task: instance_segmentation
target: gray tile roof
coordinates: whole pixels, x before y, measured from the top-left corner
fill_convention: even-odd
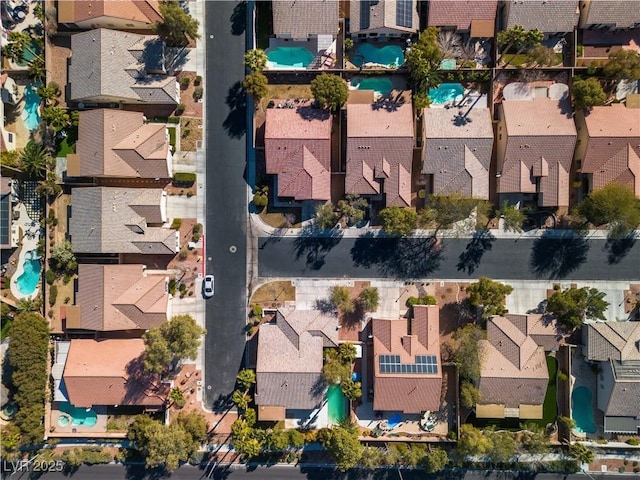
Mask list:
[[[338,0],[274,0],[272,4],[273,8],[273,31],[276,36],[287,36],[293,38],[305,38],[311,35],[337,35],[339,27],[338,22]]]
[[[69,221],[71,240],[75,253],[116,253],[175,254],[179,249],[178,239],[174,230],[150,225],[164,223],[162,204],[165,200],[161,189],[137,189],[102,187],[90,187],[88,188],[75,188],[72,194],[72,215]]]
[[[640,0],[591,0],[584,3],[582,7],[587,10],[586,18],[584,19],[583,26],[588,26],[597,24],[610,25],[619,28],[628,28],[640,23]]]
[[[512,0],[507,2],[506,16],[506,29],[511,28],[517,25],[522,26],[525,30],[538,29],[546,33],[571,32],[578,23],[579,15],[579,0]]]
[[[101,102],[112,101],[175,104],[179,102],[179,93],[176,87],[175,77],[162,75],[164,58],[163,50],[164,46],[157,36],[147,36],[105,29],[98,29],[72,35],[71,40],[72,55],[69,68],[70,99],[76,101],[94,101]]]
[[[256,380],[259,387],[255,398],[257,405],[282,406],[288,409],[313,409],[321,403],[326,387],[320,373],[262,373],[258,372]]]
[[[640,322],[612,322],[598,322],[588,324],[585,333],[586,354],[588,359],[593,361],[624,360],[640,360],[640,350],[637,343],[640,342]]]
[[[614,376],[614,385],[606,408],[605,415],[615,417],[627,417],[640,418],[640,361],[611,361],[611,366]]]

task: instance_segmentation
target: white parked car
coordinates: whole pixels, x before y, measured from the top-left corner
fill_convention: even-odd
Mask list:
[[[205,298],[209,298],[213,296],[214,294],[214,276],[212,275],[207,275],[204,277],[203,286],[203,295]]]

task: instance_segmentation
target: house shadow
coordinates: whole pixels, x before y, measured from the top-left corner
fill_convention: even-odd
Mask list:
[[[561,279],[566,278],[569,274],[577,269],[586,261],[589,248],[589,244],[585,238],[583,233],[570,231],[560,232],[556,232],[546,231],[543,235],[535,240],[533,246],[529,263],[530,267],[537,277],[544,277],[550,279]]]
[[[636,236],[635,232],[631,232],[621,237],[608,236],[604,248],[608,253],[607,260],[610,265],[618,264],[633,248],[636,242]]]
[[[312,225],[302,229],[300,235],[295,239],[293,247],[296,260],[298,260],[302,257],[306,257],[306,266],[313,270],[319,270],[324,265],[326,256],[341,240],[343,233],[339,230],[332,230],[325,232],[321,231]]]
[[[229,108],[229,112],[223,123],[223,126],[227,133],[231,138],[240,139],[246,132],[246,115],[247,103],[246,94],[242,86],[241,82],[236,82],[228,91],[225,102]]]
[[[466,246],[464,251],[460,254],[457,266],[457,271],[463,271],[470,275],[478,268],[484,253],[492,249],[492,244],[495,240],[495,238],[489,230],[483,229],[475,232],[471,240]]]

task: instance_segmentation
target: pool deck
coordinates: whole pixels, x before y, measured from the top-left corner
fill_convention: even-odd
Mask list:
[[[107,415],[105,407],[94,407],[93,409],[97,415],[97,420],[96,424],[92,426],[75,425],[59,426],[58,419],[62,416],[70,417],[69,415],[57,409],[52,408],[49,417],[50,430],[49,437],[77,437],[80,433],[84,437],[89,437],[94,436],[102,438],[102,437],[121,438],[126,437],[126,433],[120,432],[107,432]]]
[[[15,274],[12,277],[10,286],[12,295],[19,300],[27,298],[35,297],[39,294],[40,287],[36,287],[33,293],[26,295],[19,292],[17,285],[17,281],[24,271],[24,264],[26,253],[33,250],[37,250],[40,237],[41,230],[39,222],[30,218],[24,203],[20,203],[13,209],[20,212],[20,218],[12,225],[16,227],[15,235],[19,233],[16,229],[20,229],[22,233],[21,246],[17,262]]]
[[[577,388],[583,386],[589,388],[592,394],[592,410],[594,414],[594,419],[597,429],[593,434],[587,433],[579,433],[574,430],[572,433],[580,438],[592,439],[596,439],[600,437],[604,437],[603,426],[604,421],[603,414],[597,409],[597,377],[592,371],[590,366],[583,359],[581,346],[572,350],[571,369],[571,394]],[[573,418],[573,411],[570,416]]]
[[[280,39],[274,37],[269,39],[269,46],[266,51],[267,55],[273,49],[281,47],[292,48],[306,48],[314,57],[310,64],[306,67],[271,68],[267,66],[266,70],[322,70],[336,67],[336,53],[337,43],[335,39],[330,47],[324,50],[318,50],[318,43],[317,38],[311,38],[305,41],[297,41]]]

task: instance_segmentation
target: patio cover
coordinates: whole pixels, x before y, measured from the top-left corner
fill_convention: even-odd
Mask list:
[[[488,38],[494,36],[495,26],[495,21],[486,19],[477,19],[471,20],[470,33],[470,37],[475,38]]]
[[[519,419],[543,419],[543,405],[529,405],[521,404],[519,407]]]
[[[476,414],[477,418],[505,418],[505,406],[497,404],[476,404]]]
[[[258,420],[263,421],[280,421],[285,419],[286,414],[286,410],[284,406],[259,406],[258,411]]]

